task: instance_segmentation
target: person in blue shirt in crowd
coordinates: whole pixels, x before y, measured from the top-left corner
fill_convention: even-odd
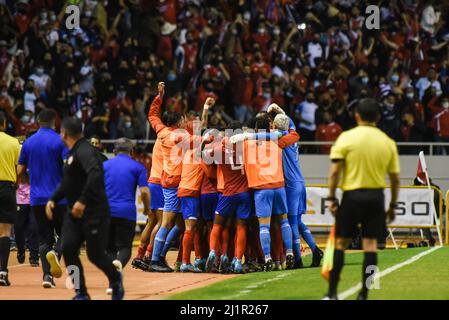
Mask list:
[[[117,156],[112,159],[108,160],[103,163],[105,179],[105,187],[110,208],[111,218],[109,234],[108,254],[112,257],[114,266],[121,271],[129,261],[131,257],[132,247],[135,231],[137,215],[136,210],[136,191],[139,187],[144,208],[144,215],[150,214],[150,193],[147,181],[147,172],[145,167],[140,163],[131,158],[131,153],[133,149],[133,144],[131,140],[127,138],[121,138],[116,141],[114,152]],[[107,291],[108,294],[113,293],[110,287]]]
[[[62,269],[59,262],[61,258],[61,231],[64,214],[66,210],[66,203],[65,199],[61,200],[55,207],[53,220],[48,219],[45,212],[46,203],[60,183],[62,178],[64,161],[68,153],[68,151],[60,137],[55,131],[56,112],[51,109],[44,109],[38,115],[38,123],[40,128],[35,134],[25,141],[22,147],[17,170],[19,177],[28,171],[30,184],[30,202],[31,210],[37,222],[39,237],[39,251],[42,264],[43,276],[42,286],[45,288],[55,288],[54,277],[58,278],[62,276]],[[55,239],[55,232],[59,240]]]

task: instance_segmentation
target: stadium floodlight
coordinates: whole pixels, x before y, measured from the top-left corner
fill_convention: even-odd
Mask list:
[[[300,23],[302,24],[298,24],[297,27],[299,30],[305,30],[306,28],[306,24],[304,23]]]

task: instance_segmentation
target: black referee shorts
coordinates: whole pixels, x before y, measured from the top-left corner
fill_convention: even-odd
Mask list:
[[[362,230],[362,238],[376,239],[382,237],[384,233],[386,224],[386,218],[384,194],[383,189],[357,189],[359,190],[348,191],[344,192],[342,201],[336,217],[336,237],[343,238],[353,238],[357,231],[359,223],[361,224]]]
[[[14,224],[16,220],[17,214],[16,194],[16,190],[15,186],[12,182],[8,181],[0,181],[0,223],[9,224]]]

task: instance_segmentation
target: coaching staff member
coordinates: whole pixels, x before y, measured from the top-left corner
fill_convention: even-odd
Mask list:
[[[110,215],[104,184],[103,162],[97,150],[83,137],[81,121],[74,117],[64,118],[61,130],[61,138],[70,150],[67,158],[61,183],[52,196],[46,206],[46,212],[49,219],[53,220],[55,204],[63,198],[67,199],[69,209],[64,219],[62,231],[62,251],[66,266],[75,266],[79,268],[79,288],[75,288],[76,292],[75,300],[84,300],[90,298],[86,288],[83,268],[79,257],[80,247],[85,240],[88,259],[107,275],[112,290],[112,300],[118,300],[123,298],[124,292],[121,273],[115,268],[110,257],[106,253]]]
[[[18,140],[8,135],[4,132],[6,129],[6,117],[4,113],[0,111],[0,286],[9,286],[8,273],[8,262],[10,251],[10,242],[11,230],[16,218],[17,213],[16,200],[16,191],[15,184],[17,180],[16,167],[17,166],[21,148]]]
[[[139,188],[144,208],[144,214],[148,216],[150,212],[150,193],[147,181],[147,172],[145,167],[140,163],[131,158],[131,153],[133,149],[133,142],[129,139],[125,138],[121,138],[116,142],[114,150],[116,157],[103,163],[105,178],[105,186],[111,214],[111,219],[109,235],[108,253],[113,260],[113,265],[120,270],[128,263],[131,257],[132,249],[132,245],[135,233],[136,221],[137,216],[136,211],[136,189]],[[107,291],[108,294],[112,293],[111,287]]]
[[[59,262],[61,254],[61,243],[60,239],[63,220],[66,209],[66,203],[65,199],[55,204],[53,220],[51,221],[46,217],[45,207],[50,197],[62,180],[63,162],[67,155],[68,151],[58,133],[54,132],[56,116],[56,111],[49,109],[43,109],[38,116],[38,122],[40,129],[32,136],[25,141],[22,148],[19,160],[18,172],[19,176],[23,174],[28,170],[30,181],[30,202],[32,213],[36,220],[38,226],[39,242],[39,251],[42,264],[43,276],[42,286],[45,288],[55,288],[55,283],[53,277],[58,278],[62,276],[62,270]],[[55,240],[55,233],[58,237],[58,241]]]
[[[389,224],[396,217],[394,212],[399,190],[399,174],[400,170],[396,143],[375,126],[380,118],[379,108],[377,102],[369,97],[359,101],[355,111],[355,118],[358,126],[341,134],[332,148],[330,158],[332,162],[329,177],[329,196],[327,200],[331,201],[330,209],[336,220],[336,238],[333,265],[333,269],[330,274],[328,295],[324,299],[337,299],[337,287],[340,275],[344,262],[344,250],[347,249],[360,223],[362,227],[362,239],[364,254],[362,290],[357,298],[361,300],[367,299],[368,289],[367,278],[373,274],[373,270],[367,266],[377,266],[377,239],[383,234],[386,218]],[[387,213],[385,209],[384,190],[386,186],[385,175],[389,175],[391,187],[391,200]],[[341,172],[342,176],[341,188],[344,192],[340,207],[336,198],[336,190]]]

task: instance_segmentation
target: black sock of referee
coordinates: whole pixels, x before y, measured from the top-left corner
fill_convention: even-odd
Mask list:
[[[328,294],[329,297],[336,296],[337,292],[337,288],[340,276],[340,274],[342,270],[344,262],[344,251],[335,249],[334,251],[333,264],[333,268],[330,273],[329,285],[329,289]]]
[[[9,237],[1,237],[0,240],[0,271],[7,272],[8,263],[10,251],[10,248],[11,242]]]
[[[368,269],[368,267],[373,266],[377,266],[377,253],[375,252],[365,252],[364,255],[364,259],[362,273],[362,280],[363,278],[362,284],[361,295],[365,298],[367,298],[369,288],[367,286],[367,281],[368,277],[373,276],[375,271],[376,270],[370,269]],[[372,283],[368,283],[369,286]]]

